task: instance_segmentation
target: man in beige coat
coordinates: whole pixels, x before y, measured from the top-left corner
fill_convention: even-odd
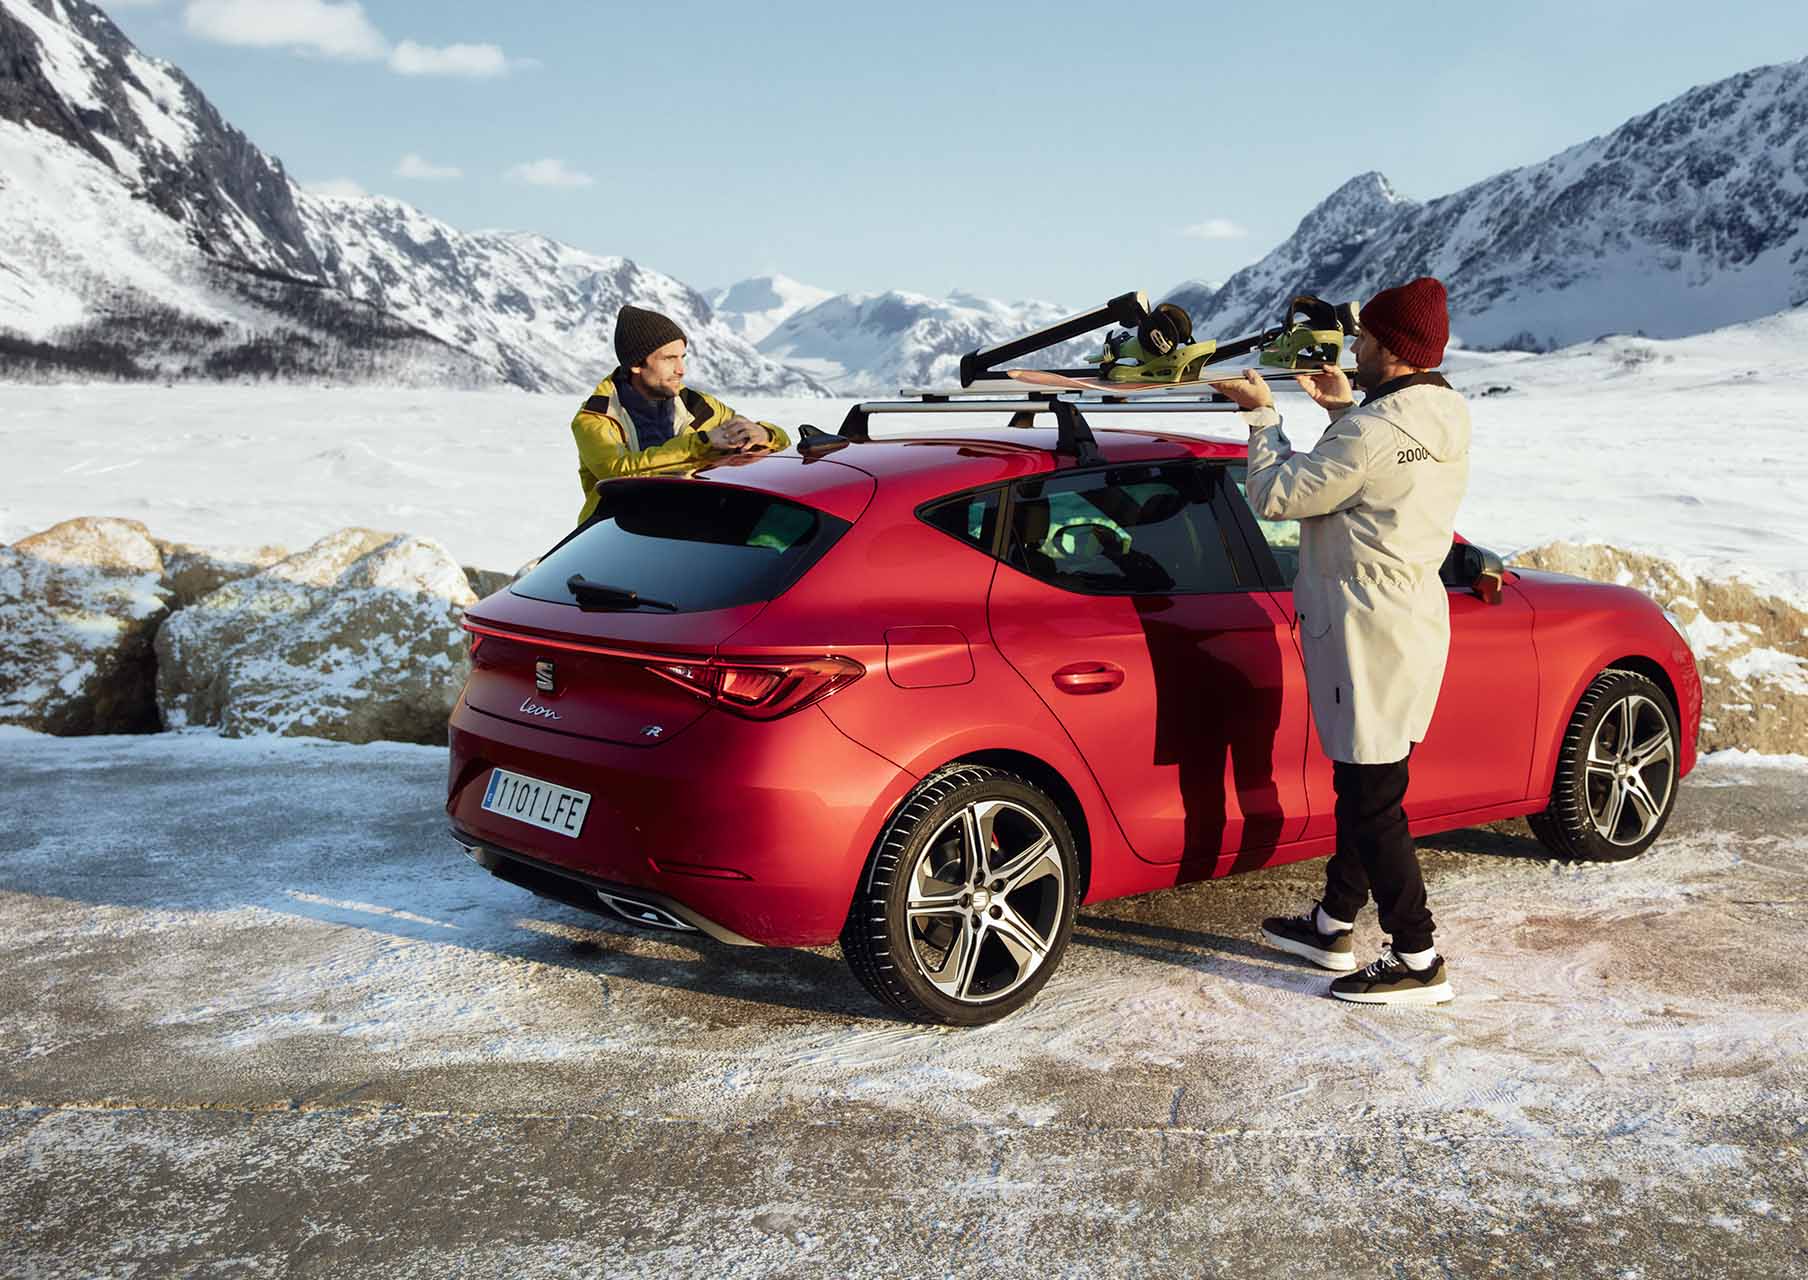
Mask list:
[[[1298,382],[1331,416],[1331,425],[1311,452],[1296,452],[1285,437],[1266,384],[1253,377],[1214,385],[1237,403],[1250,430],[1247,496],[1265,520],[1300,520],[1300,567],[1293,590],[1312,709],[1324,750],[1333,762],[1338,837],[1321,901],[1302,916],[1265,919],[1262,934],[1270,944],[1346,975],[1332,982],[1332,995],[1364,1003],[1439,1003],[1452,998],[1445,962],[1433,945],[1434,924],[1403,808],[1410,753],[1429,728],[1450,648],[1448,602],[1438,571],[1452,544],[1455,515],[1468,481],[1470,421],[1465,401],[1435,371],[1448,340],[1447,300],[1441,282],[1427,276],[1381,293],[1363,307],[1355,352],[1364,401],[1356,407],[1347,376],[1331,366]],[[1358,974],[1352,946],[1353,922],[1372,894],[1391,944]]]

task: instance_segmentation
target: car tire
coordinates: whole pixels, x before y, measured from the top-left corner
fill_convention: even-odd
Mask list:
[[[928,776],[908,795],[878,841],[864,869],[841,938],[843,954],[859,980],[883,1003],[920,1022],[970,1026],[996,1021],[1030,1001],[1055,971],[1070,939],[1077,902],[1078,869],[1074,841],[1057,805],[1043,792],[1021,778],[991,767],[957,763]]]
[[[1529,819],[1534,835],[1554,856],[1579,861],[1622,861],[1641,855],[1661,834],[1675,805],[1680,734],[1677,716],[1668,696],[1650,679],[1634,671],[1608,668],[1589,685],[1570,720],[1560,748],[1549,807]]]

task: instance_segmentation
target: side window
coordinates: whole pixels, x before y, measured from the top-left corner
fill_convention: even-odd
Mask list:
[[[994,548],[1000,496],[1000,490],[990,490],[982,493],[970,494],[943,501],[922,511],[921,516],[927,523],[969,543],[990,555]]]
[[[1251,508],[1251,519],[1260,530],[1278,569],[1282,583],[1290,587],[1298,574],[1300,549],[1300,526],[1297,520],[1270,521],[1255,515]],[[1240,465],[1230,468],[1230,476],[1238,493],[1247,505],[1246,467]]]
[[[1091,594],[1177,594],[1243,591],[1226,538],[1211,506],[1219,478],[1211,469],[1192,463],[1139,465],[1020,483],[1013,492],[1011,540],[1006,559],[1017,568],[1063,589]]]

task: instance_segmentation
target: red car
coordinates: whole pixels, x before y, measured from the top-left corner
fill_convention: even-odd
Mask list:
[[[456,839],[493,875],[567,904],[740,945],[815,946],[835,941],[873,994],[916,1020],[986,1023],[1028,1002],[1058,966],[1079,905],[1326,854],[1333,848],[1332,768],[1315,741],[1289,586],[1297,561],[1297,525],[1257,520],[1242,497],[1244,446],[1138,429],[1089,432],[1070,408],[1052,431],[1020,413],[1009,428],[867,440],[863,405],[838,437],[808,430],[796,450],[676,476],[609,481],[597,513],[520,580],[467,613],[473,671],[451,719],[448,811]],[[1595,860],[1634,857],[1661,833],[1694,756],[1702,697],[1692,653],[1676,622],[1636,590],[1516,570],[1459,539],[1446,565],[1453,643],[1435,720],[1416,758],[1406,810],[1418,835],[1526,814],[1554,853]]]

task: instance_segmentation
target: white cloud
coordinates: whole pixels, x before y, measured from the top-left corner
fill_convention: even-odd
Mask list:
[[[312,194],[342,198],[359,198],[367,196],[368,192],[359,183],[347,178],[335,178],[305,184],[305,189]]]
[[[412,76],[443,75],[485,78],[505,75],[511,68],[511,64],[500,48],[492,44],[456,44],[440,47],[425,46],[410,40],[402,40],[389,56],[389,68],[399,74]]]
[[[583,188],[595,185],[595,180],[591,175],[567,169],[561,159],[545,158],[511,167],[505,174],[507,180],[537,186],[561,188]]]
[[[359,59],[381,58],[387,53],[388,43],[354,0],[189,0],[184,12],[186,30],[197,37],[231,45],[270,48],[290,48],[334,58]]]
[[[367,15],[358,0],[187,0],[183,18],[190,35],[234,46],[289,49],[327,57],[366,61],[385,60],[392,71],[406,76],[458,76],[488,78],[539,65],[528,59],[511,59],[495,44],[455,44],[431,47],[406,38],[393,46]],[[124,0],[128,3],[149,4],[158,0]]]
[[[395,177],[428,181],[437,181],[455,179],[462,177],[462,171],[459,167],[436,165],[416,153],[408,153],[402,157],[395,171]]]
[[[162,0],[110,0],[106,8],[113,9],[150,8],[160,4]]]
[[[1246,238],[1249,233],[1247,229],[1228,218],[1215,217],[1183,228],[1181,233],[1184,237],[1203,240],[1225,240]]]

